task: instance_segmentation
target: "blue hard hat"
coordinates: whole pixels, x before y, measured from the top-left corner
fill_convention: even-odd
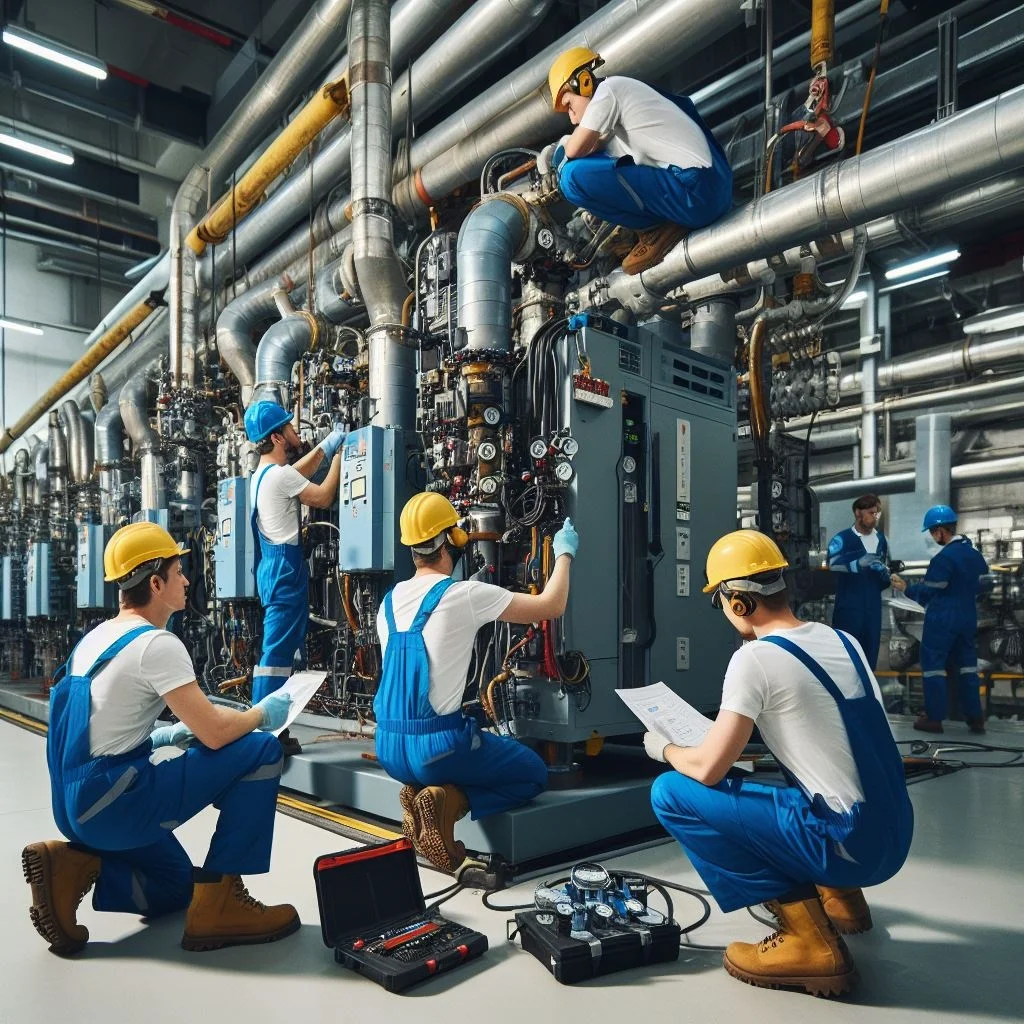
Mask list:
[[[260,442],[291,421],[291,414],[274,401],[260,401],[248,407],[244,415],[244,424],[247,437],[251,442],[256,443]]]
[[[952,526],[956,524],[957,520],[957,514],[950,505],[941,504],[932,507],[925,514],[923,522],[922,532],[926,532],[935,527],[940,526]]]

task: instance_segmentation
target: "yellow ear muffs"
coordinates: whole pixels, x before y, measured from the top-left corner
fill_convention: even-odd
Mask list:
[[[594,90],[594,81],[592,73],[589,68],[582,68],[575,74],[576,86],[574,91],[583,97],[592,97]]]
[[[746,617],[753,613],[756,606],[754,601],[747,594],[740,592],[732,592],[728,597],[730,609],[737,617]]]
[[[451,527],[447,533],[448,541],[456,548],[462,549],[468,542],[469,537],[465,531],[458,527]]]

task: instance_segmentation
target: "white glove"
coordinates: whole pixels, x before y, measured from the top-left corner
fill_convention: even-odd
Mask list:
[[[565,146],[569,140],[569,136],[565,135],[559,141],[546,145],[537,156],[536,165],[537,171],[542,177],[552,172],[557,172],[565,161]]]
[[[664,751],[669,744],[670,746],[670,741],[656,731],[647,731],[644,736],[644,745],[647,755],[652,759],[659,762],[666,762]]]

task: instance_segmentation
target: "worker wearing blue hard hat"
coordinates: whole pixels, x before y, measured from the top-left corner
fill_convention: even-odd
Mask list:
[[[337,456],[346,432],[337,426],[313,450],[291,465],[288,457],[298,452],[301,442],[291,420],[291,414],[276,402],[264,400],[250,405],[243,418],[247,435],[261,457],[252,481],[251,526],[255,542],[254,564],[258,593],[264,609],[262,654],[254,671],[252,693],[254,703],[280,688],[292,673],[296,656],[302,657],[308,622],[308,572],[301,541],[301,506],[326,509],[334,502],[340,478],[340,461]],[[297,753],[301,747],[286,731],[280,738],[286,754]],[[325,462],[330,467],[322,483],[313,483],[310,479]]]
[[[959,703],[971,733],[985,733],[979,690],[976,640],[978,595],[991,588],[986,560],[966,536],[957,533],[958,514],[949,505],[941,504],[929,508],[924,516],[922,532],[928,532],[940,549],[931,560],[923,581],[909,585],[897,577],[892,584],[926,608],[921,645],[920,661],[923,678],[925,712],[914,721],[914,728],[923,732],[942,733],[948,698],[946,676],[948,665],[957,673]]]

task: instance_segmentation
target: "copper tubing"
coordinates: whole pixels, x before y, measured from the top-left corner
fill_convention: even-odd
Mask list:
[[[748,350],[751,430],[753,439],[757,442],[767,437],[768,429],[768,413],[765,402],[766,398],[763,387],[761,363],[765,336],[767,332],[767,321],[759,316],[754,322],[748,345]]]
[[[542,574],[544,586],[546,586],[550,576],[553,562],[552,553],[552,538],[545,535],[542,550]]]
[[[810,63],[812,70],[817,71],[823,64],[826,70],[832,61],[834,50],[834,29],[835,21],[834,0],[813,0],[811,31]]]
[[[414,292],[410,292],[404,301],[402,307],[401,322],[404,327],[409,327],[411,320],[411,312],[415,296]]]
[[[359,632],[359,624],[353,610],[351,598],[351,577],[346,573],[343,578],[342,599],[343,608],[349,625],[353,632]]]

